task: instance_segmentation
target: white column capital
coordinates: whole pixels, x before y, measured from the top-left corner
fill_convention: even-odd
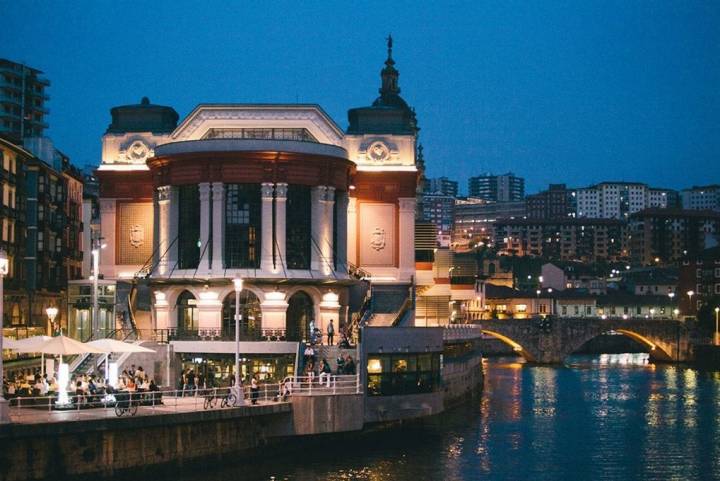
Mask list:
[[[208,182],[202,182],[198,184],[200,203],[209,201],[211,189],[211,184]]]
[[[276,199],[279,200],[286,200],[287,196],[288,184],[286,183],[277,183],[275,186]]]
[[[274,188],[274,184],[272,183],[267,183],[267,182],[261,184],[261,196],[264,200],[266,199],[270,199],[270,201],[273,197]]]
[[[213,183],[212,184],[212,191],[214,199],[215,197],[216,196],[220,196],[224,195],[225,188],[225,184],[221,182],[215,182]]]
[[[157,194],[158,202],[164,203],[165,202],[169,202],[170,200],[171,186],[169,185],[164,185],[166,186],[161,186],[157,188]]]

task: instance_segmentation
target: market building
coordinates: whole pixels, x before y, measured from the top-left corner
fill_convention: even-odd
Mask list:
[[[92,300],[86,295],[92,281],[76,282],[70,301],[71,332],[92,332],[96,335],[115,329],[162,332],[174,343],[175,352],[189,359],[211,354],[228,358],[234,347],[235,327],[235,278],[243,278],[241,337],[248,357],[282,359],[264,368],[284,371],[297,352],[297,342],[308,339],[313,326],[324,331],[332,320],[336,329],[355,323],[369,284],[404,303],[415,273],[414,234],[418,172],[416,165],[417,126],[414,112],[401,97],[390,41],[378,97],[370,106],[350,109],[346,132],[319,106],[312,104],[201,104],[178,123],[179,117],[173,108],[153,104],[145,97],[139,104],[112,108],[112,122],[103,137],[102,162],[95,174],[99,182],[100,229],[91,252],[98,252],[101,296],[94,321]],[[272,346],[255,341],[275,341]]]

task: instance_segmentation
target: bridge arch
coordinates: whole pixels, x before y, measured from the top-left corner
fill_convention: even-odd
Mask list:
[[[580,343],[573,346],[573,350],[569,351],[566,355],[570,355],[578,350],[589,341],[609,332],[615,332],[624,336],[647,348],[649,353],[650,359],[656,361],[672,361],[673,359],[667,350],[662,346],[658,340],[654,340],[633,330],[617,328],[606,331],[595,333]]]
[[[520,344],[509,337],[495,331],[485,329],[481,329],[482,333],[493,337],[499,340],[512,347],[515,352],[530,362],[536,362],[536,356],[531,353]]]

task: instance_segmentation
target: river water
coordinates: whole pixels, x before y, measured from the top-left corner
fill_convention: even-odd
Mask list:
[[[564,367],[544,367],[527,365],[514,358],[498,358],[485,362],[486,380],[483,395],[428,422],[366,434],[317,440],[287,449],[274,448],[262,461],[249,459],[200,473],[174,473],[173,479],[190,481],[245,480],[339,481],[348,479],[373,481],[472,480],[667,480],[720,479],[720,377],[715,373],[703,372],[682,366],[656,365],[648,362],[646,354],[616,354],[612,355],[570,357]]]

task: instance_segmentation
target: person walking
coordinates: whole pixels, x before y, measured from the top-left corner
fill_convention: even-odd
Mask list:
[[[334,335],[335,331],[333,321],[333,319],[331,319],[327,327],[327,344],[330,346],[334,345]]]

